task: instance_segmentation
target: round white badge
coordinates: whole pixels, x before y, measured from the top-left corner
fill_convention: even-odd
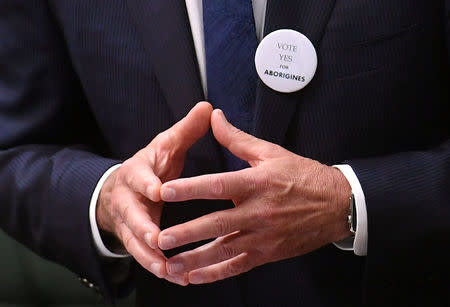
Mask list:
[[[311,81],[315,74],[317,66],[317,56],[315,48],[309,39],[304,35],[296,31],[287,29],[280,29],[269,34],[262,40],[257,49],[255,59],[256,70],[261,80],[269,87],[276,91],[286,93],[290,93],[298,91],[305,87]]]

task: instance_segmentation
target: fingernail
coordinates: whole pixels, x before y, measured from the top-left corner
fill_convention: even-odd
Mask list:
[[[226,121],[227,121],[225,114],[224,114],[223,110],[219,110],[219,114],[222,118],[223,119]]]
[[[152,263],[150,267],[150,271],[157,276],[161,278],[161,266],[163,266],[159,263]]]
[[[168,273],[172,275],[176,274],[184,270],[184,265],[181,263],[171,263],[173,264],[168,264],[167,267]]]
[[[199,275],[190,275],[189,278],[189,282],[193,284],[199,284],[203,283],[203,278]]]
[[[171,282],[175,283],[179,285],[186,285],[187,283],[187,282],[184,276],[167,276],[166,279]]]
[[[176,246],[176,239],[174,236],[170,235],[162,235],[159,240],[159,244],[160,248],[165,249],[170,249]]]
[[[176,191],[174,189],[170,188],[164,188],[161,193],[161,196],[163,200],[168,201],[174,200],[176,196]]]
[[[154,243],[152,239],[153,239],[153,234],[151,233],[147,233],[144,235],[144,239],[147,245],[149,245],[152,249],[156,249],[157,247]]]

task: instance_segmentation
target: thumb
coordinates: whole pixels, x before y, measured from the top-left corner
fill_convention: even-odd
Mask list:
[[[170,142],[178,152],[183,153],[187,151],[195,142],[206,134],[210,127],[210,121],[213,108],[208,102],[198,102],[186,116],[166,131],[168,137]]]
[[[219,143],[229,150],[236,156],[248,162],[256,162],[265,160],[274,156],[274,153],[278,152],[278,146],[274,144],[257,138],[238,129],[228,122],[222,110],[217,109],[212,112],[211,119],[211,124],[214,136]]]

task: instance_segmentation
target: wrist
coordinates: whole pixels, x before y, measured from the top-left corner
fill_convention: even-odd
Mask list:
[[[110,213],[111,212],[110,208],[111,204],[112,195],[117,175],[117,170],[114,170],[108,177],[101,188],[97,202],[96,213],[96,219],[98,228],[104,232],[110,233],[114,233],[113,220]]]
[[[339,169],[331,167],[334,180],[334,202],[333,206],[334,210],[334,217],[335,221],[334,226],[333,238],[330,242],[336,242],[345,239],[354,235],[350,229],[350,225],[348,221],[348,217],[350,214],[350,206],[351,202],[352,190],[350,184],[345,176]]]

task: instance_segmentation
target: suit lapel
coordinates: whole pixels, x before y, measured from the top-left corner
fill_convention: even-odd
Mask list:
[[[192,36],[188,17],[184,1],[150,0],[127,0],[128,6],[140,32],[146,49],[152,62],[154,71],[167,101],[175,116],[176,121],[185,116],[195,103],[204,99]]]
[[[288,0],[284,1],[276,0],[268,0],[267,7],[265,27],[265,35],[279,29],[292,29],[300,32],[307,36],[318,50],[320,41],[336,0]],[[302,91],[289,94],[285,94],[279,93],[269,88],[260,81],[258,82],[254,122],[255,124],[253,132],[256,136],[278,144],[283,144],[288,127],[295,112],[296,106],[302,96]],[[311,86],[314,81],[307,86]],[[320,66],[320,57],[318,60]]]

